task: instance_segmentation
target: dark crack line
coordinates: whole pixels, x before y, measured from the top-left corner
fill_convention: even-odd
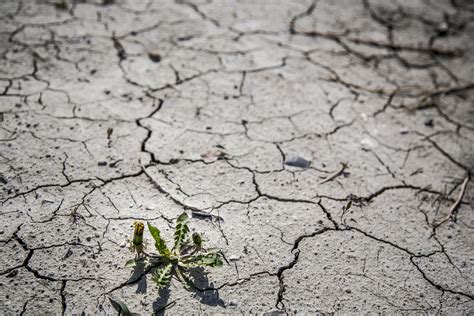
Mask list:
[[[64,292],[66,287],[67,280],[63,280],[61,284],[60,295],[61,299],[62,311],[61,315],[65,315],[67,306],[66,301],[66,297]]]
[[[474,300],[474,295],[462,292],[449,289],[443,287],[439,284],[428,278],[425,272],[419,266],[413,259],[417,257],[412,256],[411,255],[410,260],[415,267],[419,271],[423,278],[425,280],[432,286],[444,293],[444,292],[448,292],[449,293],[463,296],[468,298],[472,300]]]
[[[293,260],[288,264],[279,268],[277,272],[277,276],[279,280],[279,290],[277,296],[277,301],[275,305],[276,308],[283,310],[286,312],[286,308],[283,302],[284,296],[284,292],[286,291],[284,281],[284,272],[293,268],[297,264],[300,252],[298,248],[301,241],[302,241],[306,238],[310,238],[324,233],[332,229],[328,228],[324,228],[310,234],[304,235],[299,236],[295,241],[293,245],[292,251],[294,256]]]

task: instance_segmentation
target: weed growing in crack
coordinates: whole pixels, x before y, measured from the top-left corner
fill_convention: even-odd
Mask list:
[[[189,216],[184,212],[177,218],[174,235],[174,246],[170,249],[160,234],[160,230],[147,222],[148,229],[154,240],[158,255],[151,255],[144,252],[144,243],[143,238],[144,224],[140,222],[134,222],[134,235],[131,244],[131,249],[135,251],[138,255],[133,259],[127,261],[126,266],[133,267],[141,263],[156,268],[152,275],[152,279],[160,289],[169,286],[173,276],[177,278],[189,290],[194,290],[195,287],[189,276],[190,269],[204,267],[218,267],[223,265],[222,255],[219,251],[205,249],[203,245],[203,238],[199,233],[193,233],[190,239],[189,237],[190,230],[188,226]]]
[[[130,241],[130,250],[136,254],[135,258],[127,261],[126,267],[137,267],[143,272],[148,265],[147,270],[155,268],[151,279],[156,283],[159,289],[163,289],[169,286],[174,275],[184,286],[187,290],[194,291],[196,288],[191,280],[190,273],[192,268],[215,267],[223,266],[222,256],[221,252],[212,249],[206,250],[203,245],[204,240],[200,234],[195,232],[189,237],[190,231],[188,225],[189,219],[188,215],[184,212],[177,218],[174,235],[174,244],[171,249],[167,246],[166,241],[160,236],[160,230],[147,222],[147,227],[155,242],[155,247],[159,255],[149,254],[145,252],[146,244],[144,238],[145,225],[141,221],[136,221],[131,225],[134,229],[133,235]],[[130,312],[127,306],[124,302],[109,297],[110,302],[113,307],[120,315],[129,316],[137,314]],[[167,304],[161,308],[166,308]]]

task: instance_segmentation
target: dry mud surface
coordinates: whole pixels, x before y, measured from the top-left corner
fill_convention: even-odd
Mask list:
[[[474,4],[469,0],[343,1],[203,1],[91,1],[1,0],[0,9],[0,314],[114,314],[107,297],[121,299],[135,312],[149,314],[172,302],[165,310],[171,314],[208,313],[237,313],[364,312],[466,314],[474,311],[474,238],[473,187],[470,173],[474,165]],[[169,289],[159,292],[150,278],[150,270],[134,273],[123,265],[133,256],[127,248],[133,220],[151,221],[170,239],[175,218],[185,209],[188,213],[209,212],[212,217],[192,216],[191,229],[203,233],[209,246],[221,248],[229,263],[200,276],[197,293],[188,292],[176,280]],[[284,165],[290,157],[302,157],[313,163],[306,169]]]

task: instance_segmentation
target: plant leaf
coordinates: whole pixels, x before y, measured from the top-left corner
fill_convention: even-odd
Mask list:
[[[171,302],[166,304],[167,305],[162,306],[155,310],[154,311],[151,315],[154,316],[160,315],[165,313],[160,313],[163,312],[167,309],[166,308],[176,305],[176,300]]]
[[[183,261],[183,264],[188,267],[219,267],[223,265],[223,262],[219,253],[215,253],[211,252],[211,253],[200,254],[198,255],[192,256]]]
[[[183,283],[183,285],[186,290],[194,292],[196,290],[195,287],[194,283],[192,282],[186,274],[186,271],[181,267],[177,266],[175,269],[176,274],[179,280],[180,279]]]
[[[147,221],[148,228],[151,234],[155,241],[155,247],[161,256],[167,257],[168,259],[170,255],[170,251],[167,246],[165,241],[161,238],[159,229],[153,226],[148,222]]]
[[[192,239],[195,246],[200,247],[202,246],[203,241],[202,237],[198,232],[197,234],[196,232],[192,234]]]
[[[131,313],[125,303],[119,300],[115,300],[109,297],[109,300],[111,304],[114,308],[119,314],[119,315],[128,316],[137,315],[132,313]]]
[[[343,207],[343,211],[345,212],[349,210],[351,208],[352,204],[352,200],[351,200]]]
[[[129,268],[133,268],[137,267],[144,268],[148,262],[146,259],[131,259],[127,261],[126,260],[125,267]]]
[[[129,260],[125,263],[125,267],[132,268],[130,267],[135,267],[137,264],[135,259],[131,259]]]
[[[177,218],[174,236],[175,243],[173,249],[177,252],[179,252],[181,248],[184,244],[186,240],[187,236],[189,232],[189,228],[187,225],[189,218],[186,212],[184,212]]]
[[[171,280],[171,274],[173,265],[170,263],[163,267],[155,270],[154,274],[153,272],[152,280],[157,284],[159,288],[163,288],[169,285]]]

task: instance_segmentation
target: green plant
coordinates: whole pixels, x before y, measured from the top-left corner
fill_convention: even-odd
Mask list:
[[[131,225],[134,229],[134,231],[132,239],[130,242],[130,246],[129,248],[132,252],[136,252],[137,256],[136,258],[138,259],[143,255],[146,253],[144,252],[145,246],[143,237],[144,229],[144,225],[142,222],[136,221]]]
[[[173,276],[182,282],[189,289],[193,289],[194,286],[189,277],[190,269],[201,267],[218,267],[223,265],[220,251],[206,250],[203,246],[203,239],[201,235],[197,233],[193,233],[191,238],[189,238],[190,231],[188,225],[189,219],[188,215],[184,212],[177,218],[174,235],[174,244],[171,249],[167,246],[166,242],[161,236],[160,230],[147,222],[148,229],[154,240],[155,247],[159,255],[157,256],[144,253],[149,258],[152,265],[157,266],[152,276],[152,280],[161,288],[167,287],[170,283]],[[127,266],[135,266],[140,259],[136,258],[127,262]],[[144,242],[141,238],[139,245]],[[139,224],[134,224],[135,229]],[[134,243],[135,250],[137,245]]]
[[[138,316],[141,315],[136,313],[130,312],[130,311],[124,302],[121,301],[116,299],[113,299],[109,297],[109,300],[113,308],[117,311],[119,316]]]

